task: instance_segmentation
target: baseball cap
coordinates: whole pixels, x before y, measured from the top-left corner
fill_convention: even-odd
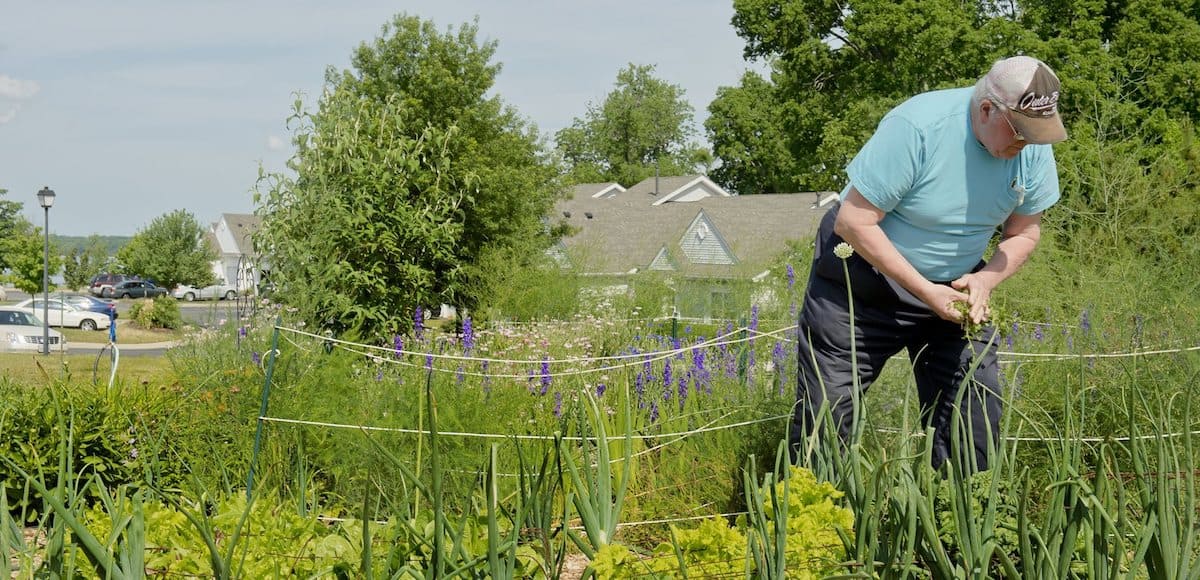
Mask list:
[[[1016,56],[997,61],[984,78],[984,87],[989,97],[1008,108],[1013,114],[1009,116],[1012,123],[1027,142],[1034,144],[1053,144],[1067,139],[1067,134],[1057,108],[1060,94],[1060,81],[1051,68],[1038,59],[1027,56]]]

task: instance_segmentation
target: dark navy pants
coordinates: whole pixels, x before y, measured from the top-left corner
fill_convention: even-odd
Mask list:
[[[832,231],[839,207],[835,205],[824,217],[818,230],[812,268],[799,320],[797,405],[794,413],[791,438],[793,453],[805,435],[814,435],[821,406],[828,402],[829,413],[843,443],[853,437],[854,391],[857,387],[860,411],[867,391],[890,358],[906,349],[917,387],[923,425],[933,427],[932,463],[935,469],[952,456],[953,449],[966,472],[989,468],[989,447],[996,444],[1002,403],[997,364],[995,330],[990,325],[968,341],[960,324],[941,319],[917,298],[856,254],[844,262],[832,250],[843,240]],[[854,334],[858,379],[856,387],[851,364],[851,331],[845,266],[848,270],[854,303]],[[952,436],[956,413],[961,420],[958,441]]]

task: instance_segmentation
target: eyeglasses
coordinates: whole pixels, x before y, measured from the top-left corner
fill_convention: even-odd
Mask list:
[[[1009,126],[1014,136],[1017,141],[1025,141],[1025,138],[1021,132],[1017,130],[1010,120],[1009,115],[1011,114],[1006,106],[993,100],[990,99],[996,109],[999,109],[1002,113],[1002,117]]]

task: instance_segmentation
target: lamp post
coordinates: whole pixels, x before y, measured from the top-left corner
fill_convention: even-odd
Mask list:
[[[56,193],[45,185],[37,194],[40,206],[44,209],[44,224],[45,228],[43,282],[43,354],[47,356],[50,352],[48,318],[49,260],[48,262],[49,239],[48,217],[49,209],[53,205]]]

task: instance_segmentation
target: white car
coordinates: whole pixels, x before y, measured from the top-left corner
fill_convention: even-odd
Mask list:
[[[199,288],[188,285],[180,285],[175,288],[172,293],[173,297],[187,301],[211,299],[222,300],[233,300],[237,298],[237,290],[232,286],[225,284],[215,284]]]
[[[50,326],[67,327],[75,327],[85,330],[92,330],[107,329],[110,325],[110,319],[108,315],[85,309],[71,303],[51,297],[47,303],[42,297],[28,299],[17,303],[12,307],[18,309],[37,317],[42,317],[44,310],[44,305],[48,305],[46,319]]]
[[[46,331],[40,319],[21,309],[10,307],[0,307],[0,352],[41,352],[43,348],[43,338]],[[65,337],[58,331],[49,329],[49,343],[51,351],[65,353],[67,349]]]

